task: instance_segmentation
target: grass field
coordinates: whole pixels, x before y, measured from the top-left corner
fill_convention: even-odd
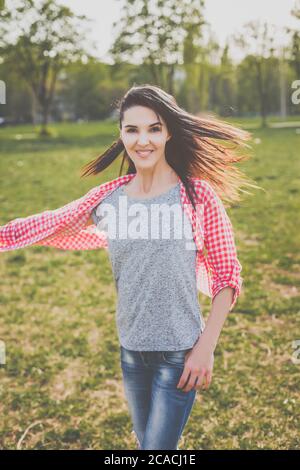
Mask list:
[[[6,344],[6,364],[0,368],[0,448],[5,449],[136,449],[122,383],[115,317],[116,295],[107,253],[101,250],[71,252],[45,247],[28,247],[0,254],[1,292],[0,338]],[[293,341],[300,340],[300,165],[299,154],[300,134],[294,129],[253,129],[253,137],[257,139],[251,150],[252,158],[239,167],[266,190],[252,190],[253,196],[245,195],[241,203],[228,210],[234,226],[239,258],[243,267],[244,289],[233,312],[227,318],[216,349],[212,383],[207,391],[197,393],[196,402],[179,444],[180,449],[299,449],[299,387],[300,355],[293,361]],[[32,126],[0,129],[1,163],[1,225],[15,218],[57,208],[85,194],[90,188],[119,175],[120,161],[99,176],[80,179],[80,168],[102,151],[118,136],[117,126],[109,122],[83,124],[53,124],[54,138],[39,140]],[[209,299],[200,295],[199,300],[206,319],[209,312]]]

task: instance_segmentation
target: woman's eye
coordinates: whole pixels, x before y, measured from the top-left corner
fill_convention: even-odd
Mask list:
[[[160,131],[160,127],[155,127],[151,128],[151,131],[158,132]],[[127,132],[136,132],[136,129],[128,129]]]

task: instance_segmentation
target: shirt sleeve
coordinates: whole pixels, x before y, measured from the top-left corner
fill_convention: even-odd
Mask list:
[[[207,252],[207,260],[212,272],[212,300],[220,290],[226,287],[232,287],[234,290],[233,299],[229,311],[232,310],[241,291],[243,280],[240,274],[242,267],[238,259],[232,224],[221,200],[215,191],[209,187],[204,210],[204,242]]]

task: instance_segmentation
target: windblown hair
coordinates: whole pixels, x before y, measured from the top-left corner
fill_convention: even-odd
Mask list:
[[[117,104],[119,113],[119,128],[122,129],[122,123],[125,111],[131,107],[138,105],[150,108],[156,113],[157,117],[161,116],[165,121],[171,137],[166,143],[165,150],[166,160],[180,178],[184,185],[189,198],[195,209],[195,204],[192,192],[193,186],[188,178],[195,177],[203,179],[210,183],[224,203],[232,203],[240,200],[240,192],[250,193],[240,188],[244,186],[259,188],[258,186],[251,184],[251,180],[232,164],[249,158],[249,155],[239,155],[237,150],[243,147],[251,147],[245,142],[252,137],[249,132],[233,126],[209,115],[192,115],[179,106],[174,97],[157,86],[146,84],[131,87]],[[106,151],[84,166],[81,177],[98,174],[105,169],[123,152],[123,156],[119,176],[121,176],[124,164],[127,164],[127,174],[136,173],[135,165],[127,153],[120,137]]]

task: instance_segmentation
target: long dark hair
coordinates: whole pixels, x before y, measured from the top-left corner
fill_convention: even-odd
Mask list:
[[[173,136],[166,142],[165,151],[166,160],[180,178],[185,187],[188,196],[195,209],[194,199],[192,195],[193,185],[189,178],[194,177],[203,179],[209,182],[224,202],[235,202],[240,200],[239,191],[247,193],[249,192],[241,189],[242,185],[260,188],[251,183],[249,178],[232,164],[249,158],[249,155],[239,155],[236,151],[238,147],[250,147],[245,142],[251,138],[250,133],[213,117],[209,115],[192,115],[179,106],[174,97],[157,86],[146,84],[131,87],[126,93],[121,100],[117,101],[119,113],[119,127],[121,131],[124,112],[131,107],[137,105],[148,107],[165,120],[169,133]],[[121,176],[124,164],[127,164],[127,174],[137,173],[134,164],[127,153],[120,137],[103,153],[87,164],[83,166],[81,177],[98,174],[105,169],[123,152],[123,156],[119,176]],[[226,142],[233,144],[230,148]],[[215,142],[215,139],[225,142]]]

